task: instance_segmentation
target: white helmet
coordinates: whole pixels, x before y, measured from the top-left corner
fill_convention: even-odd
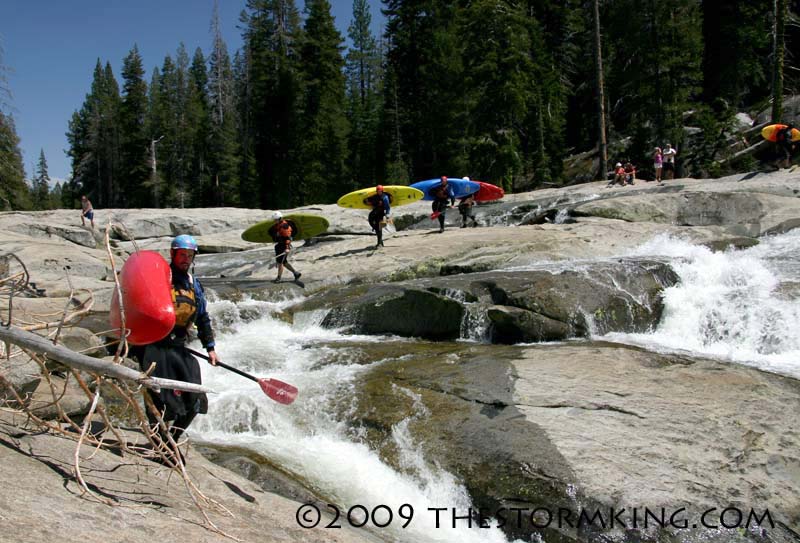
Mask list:
[[[618,162],[617,162],[615,166],[616,167],[622,167],[622,164]]]
[[[468,181],[471,179],[467,176],[463,176],[463,179]]]
[[[279,211],[275,211],[272,217],[274,221],[278,221],[282,219],[283,217],[282,213]]]

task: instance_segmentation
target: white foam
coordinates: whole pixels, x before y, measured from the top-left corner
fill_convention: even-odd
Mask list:
[[[664,291],[664,313],[656,331],[651,334],[607,334],[606,339],[633,343],[661,352],[678,351],[695,353],[754,366],[769,371],[800,377],[800,337],[797,333],[800,322],[800,300],[783,298],[776,290],[782,280],[797,280],[792,271],[800,246],[800,231],[762,240],[760,245],[746,250],[717,252],[666,236],[660,236],[631,252],[630,256],[667,258],[680,278],[680,282]]]

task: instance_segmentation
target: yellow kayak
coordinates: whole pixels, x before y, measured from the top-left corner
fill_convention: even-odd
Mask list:
[[[390,204],[392,207],[404,205],[423,199],[424,195],[422,191],[408,186],[400,186],[384,185],[384,192],[389,198]],[[370,188],[362,189],[349,193],[341,197],[336,203],[341,207],[359,209],[370,209],[373,207],[365,201],[371,196],[376,194],[375,186]]]

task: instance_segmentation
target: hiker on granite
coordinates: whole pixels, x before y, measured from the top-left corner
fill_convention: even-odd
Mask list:
[[[272,282],[279,283],[281,279],[284,267],[293,273],[295,282],[303,275],[296,271],[288,261],[289,254],[292,249],[292,240],[295,232],[293,227],[282,215],[281,211],[276,211],[273,215],[275,224],[269,229],[275,243],[274,248],[278,267],[277,278]]]
[[[81,195],[81,216],[82,226],[86,226],[85,225],[86,218],[90,220],[91,228],[94,229],[94,217],[93,208],[91,202],[86,195]]]
[[[202,285],[189,271],[198,250],[197,242],[191,235],[179,235],[170,243],[170,263],[172,296],[175,313],[175,324],[169,335],[155,343],[131,347],[131,356],[138,360],[141,371],[147,371],[155,364],[151,376],[199,384],[202,382],[199,363],[186,347],[190,328],[196,325],[198,337],[207,352],[211,364],[216,365],[219,359],[215,351],[215,339]],[[198,414],[207,414],[208,402],[206,394],[162,388],[160,392],[143,389],[165,422],[172,421],[169,433],[176,442]],[[164,442],[168,441],[166,433],[158,427],[158,420],[148,408],[147,415],[151,426],[161,437]]]
[[[471,194],[467,196],[459,199],[458,209],[461,215],[462,221],[461,228],[466,228],[468,224],[468,220],[472,219],[472,227],[477,227],[477,221],[475,217],[474,210],[475,201],[474,194]]]
[[[672,147],[670,143],[667,143],[663,151],[663,178],[669,180],[673,179],[675,175],[676,165],[675,158],[677,153],[676,149]]]
[[[795,146],[792,140],[792,132],[795,128],[791,123],[787,123],[787,125],[776,133],[776,142],[780,147],[783,153],[783,157],[779,164],[779,168],[790,168],[792,164],[792,156]]]
[[[446,211],[448,208],[448,199],[451,207],[455,205],[455,194],[453,188],[448,183],[448,179],[445,175],[440,178],[440,184],[429,191],[434,200],[432,204],[433,218],[438,218],[440,226],[439,232],[442,233],[445,228]]]
[[[385,220],[389,220],[390,216],[390,199],[388,195],[384,193],[382,185],[376,185],[376,193],[368,197],[366,201],[372,208],[368,218],[369,225],[375,231],[377,238],[376,248],[384,246],[382,235],[383,227]]]

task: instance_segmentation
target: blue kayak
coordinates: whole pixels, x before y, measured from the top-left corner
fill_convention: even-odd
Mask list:
[[[456,198],[461,198],[477,192],[481,186],[476,182],[459,178],[448,178],[448,185],[452,187]],[[439,178],[417,182],[410,186],[423,192],[424,196],[423,200],[434,200],[433,196],[429,192],[440,185],[441,182]]]

